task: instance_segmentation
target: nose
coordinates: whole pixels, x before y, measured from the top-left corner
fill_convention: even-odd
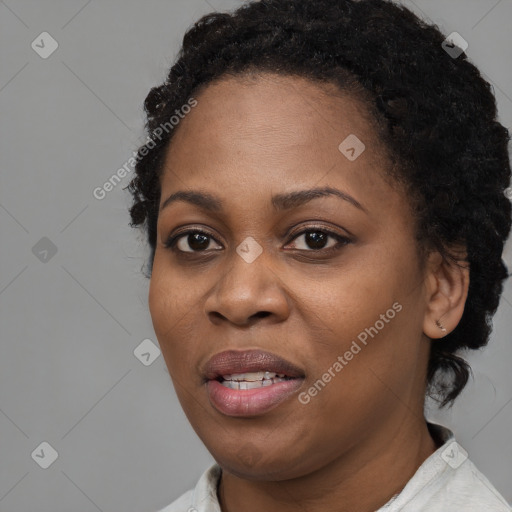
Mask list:
[[[289,316],[289,301],[284,284],[275,268],[271,266],[269,259],[264,251],[257,259],[249,263],[235,252],[220,273],[218,281],[205,302],[205,311],[212,323],[218,325],[229,322],[238,326],[248,326],[263,319],[270,323],[276,323],[281,322]]]

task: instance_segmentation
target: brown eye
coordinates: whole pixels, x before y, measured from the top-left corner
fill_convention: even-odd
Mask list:
[[[334,248],[338,245],[345,245],[351,241],[349,239],[338,234],[329,231],[317,229],[309,229],[300,233],[294,238],[293,247],[295,249],[309,251],[317,251]],[[327,244],[330,238],[332,241],[328,246]],[[302,240],[299,244],[296,240]]]
[[[210,244],[215,239],[209,234],[199,230],[193,230],[184,232],[169,238],[164,247],[183,252],[192,253],[205,251],[211,249]]]
[[[305,243],[309,248],[314,249],[321,249],[325,248],[326,243],[330,237],[326,233],[318,231],[308,231],[303,234]]]

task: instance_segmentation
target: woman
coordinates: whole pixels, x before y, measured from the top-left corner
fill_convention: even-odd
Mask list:
[[[426,421],[423,408],[427,392],[445,406],[451,404],[465,386],[470,368],[457,352],[486,345],[507,270],[500,257],[511,227],[511,205],[505,194],[511,175],[507,146],[510,134],[496,119],[496,103],[489,86],[471,63],[434,27],[426,25],[405,8],[384,0],[272,0],[248,3],[233,13],[203,16],[185,35],[181,52],[165,83],[152,89],[146,100],[148,141],[138,152],[135,178],[130,185],[132,226],[144,225],[151,250],[149,305],[154,328],[181,404],[192,426],[216,461],[192,489],[163,511],[330,511],[505,511],[511,508],[473,464],[447,428]]]

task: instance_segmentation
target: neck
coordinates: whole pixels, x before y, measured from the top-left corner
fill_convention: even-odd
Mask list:
[[[372,512],[381,507],[395,495],[401,491],[419,467],[438,447],[429,432],[424,418],[410,415],[408,420],[379,429],[377,433],[319,470],[292,480],[272,481],[252,481],[243,479],[223,470],[218,489],[218,495],[222,512],[281,512],[296,511],[298,506],[307,505],[308,512],[335,510],[342,512]]]

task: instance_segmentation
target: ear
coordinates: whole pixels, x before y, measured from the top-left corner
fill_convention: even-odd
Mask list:
[[[437,251],[430,254],[426,265],[426,297],[426,307],[423,328],[424,334],[432,339],[442,338],[454,330],[462,318],[469,287],[469,264],[466,260],[466,253],[465,249],[460,248],[456,251],[451,251],[457,258],[456,262],[446,259]]]

